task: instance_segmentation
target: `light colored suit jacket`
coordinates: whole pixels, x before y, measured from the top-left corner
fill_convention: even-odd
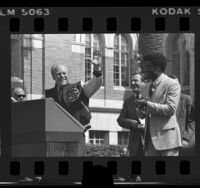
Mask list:
[[[177,120],[176,115],[176,111],[178,107],[181,90],[180,84],[175,80],[169,77],[165,74],[162,74],[158,82],[152,97],[150,100],[149,94],[149,90],[150,84],[149,84],[145,87],[143,95],[149,100],[147,104],[147,112],[149,115],[149,125],[152,142],[156,150],[165,150],[174,148],[182,146],[181,139],[180,129]]]

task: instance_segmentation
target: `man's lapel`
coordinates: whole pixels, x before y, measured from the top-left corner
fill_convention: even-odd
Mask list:
[[[148,100],[150,100],[149,92],[150,84],[151,83],[147,83],[145,87],[142,92],[142,96]]]
[[[161,80],[159,84],[155,89],[155,90],[151,99],[152,102],[157,102],[157,101],[159,98],[164,92],[166,88],[165,86],[166,80],[166,76],[164,76],[162,80]]]

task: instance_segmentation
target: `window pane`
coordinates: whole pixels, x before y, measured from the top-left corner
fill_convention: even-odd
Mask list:
[[[119,86],[119,66],[114,66],[114,77],[113,75],[114,79],[113,78],[114,84],[115,86]]]
[[[91,79],[91,75],[92,69],[91,71],[92,67],[91,69],[91,63],[87,60],[91,58],[91,35],[87,34],[85,36],[85,80],[86,82],[90,80]]]
[[[129,57],[130,57],[128,49],[128,43],[125,37],[121,35],[116,35],[114,39],[114,70],[113,81],[115,86],[121,86],[128,87],[129,85]],[[122,69],[121,70],[121,79],[120,78],[119,65]],[[121,38],[121,41],[118,40]],[[121,81],[121,83],[120,84],[120,79]],[[122,46],[119,46],[120,45]]]
[[[129,132],[122,131],[124,132],[118,132],[118,145],[128,145],[128,142]]]
[[[122,86],[127,87],[128,87],[129,84],[128,79],[128,75],[129,77],[128,72],[128,68],[126,67],[121,67],[122,74],[121,72],[122,79],[121,77],[122,82]]]
[[[119,53],[120,52],[114,51],[114,59],[119,59]]]
[[[114,59],[114,65],[119,66],[119,59]]]
[[[104,138],[108,132],[106,131],[95,131],[91,130],[90,132],[89,130],[89,137],[90,143],[100,145],[104,143]]]
[[[86,60],[87,58],[91,58],[91,48],[85,48],[85,56]]]
[[[94,34],[93,37],[93,44],[94,48],[98,49],[99,51],[100,49],[100,45],[101,47],[100,43],[100,39],[98,35]]]
[[[127,51],[128,49],[128,44],[125,38],[126,37],[121,36],[121,51]]]
[[[114,40],[114,49],[119,50],[119,35],[115,35]]]
[[[114,80],[114,84],[115,86],[119,86],[119,80]]]
[[[85,62],[85,81],[87,81],[91,79],[91,63],[87,62],[89,61],[87,59]]]
[[[121,57],[122,65],[123,65],[127,66],[128,64],[128,59],[129,61],[128,57],[128,53],[121,53]]]
[[[96,139],[96,144],[99,145],[99,141],[100,140]]]
[[[87,34],[85,36],[85,42],[86,46],[91,46],[91,35]]]
[[[114,65],[119,65],[119,53],[118,52],[114,52]]]
[[[119,66],[114,66],[114,73],[118,75],[119,75]],[[116,77],[119,78],[119,77],[120,76]]]
[[[113,82],[114,86],[118,86],[120,85],[119,80],[119,62],[120,64],[119,59],[119,35],[115,35],[114,42],[114,65],[113,69],[114,67],[113,72],[114,70],[113,75]]]

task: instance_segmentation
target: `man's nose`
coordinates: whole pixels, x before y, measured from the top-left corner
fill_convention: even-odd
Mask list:
[[[61,77],[64,78],[66,76],[63,74],[61,74]]]

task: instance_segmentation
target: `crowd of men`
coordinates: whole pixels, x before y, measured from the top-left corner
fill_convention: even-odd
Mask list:
[[[165,70],[167,66],[167,59],[162,53],[152,53],[145,56],[142,61],[141,73],[136,73],[132,75],[131,83],[133,95],[125,100],[120,114],[117,120],[119,126],[130,130],[129,133],[129,142],[127,150],[127,156],[178,156],[185,152],[180,149],[188,146],[192,139],[194,143],[194,132],[195,128],[194,113],[194,103],[189,95],[182,94],[180,84],[175,75],[166,75]],[[51,69],[52,78],[55,82],[55,87],[45,90],[45,98],[51,97],[83,125],[86,131],[91,127],[90,124],[91,114],[89,108],[89,98],[96,93],[102,84],[102,69],[97,56],[96,58],[89,60],[94,67],[93,78],[85,83],[81,81],[76,83],[69,83],[68,72],[66,65],[57,64],[53,65]],[[13,88],[11,102],[19,102],[25,100],[26,94],[22,88]]]

